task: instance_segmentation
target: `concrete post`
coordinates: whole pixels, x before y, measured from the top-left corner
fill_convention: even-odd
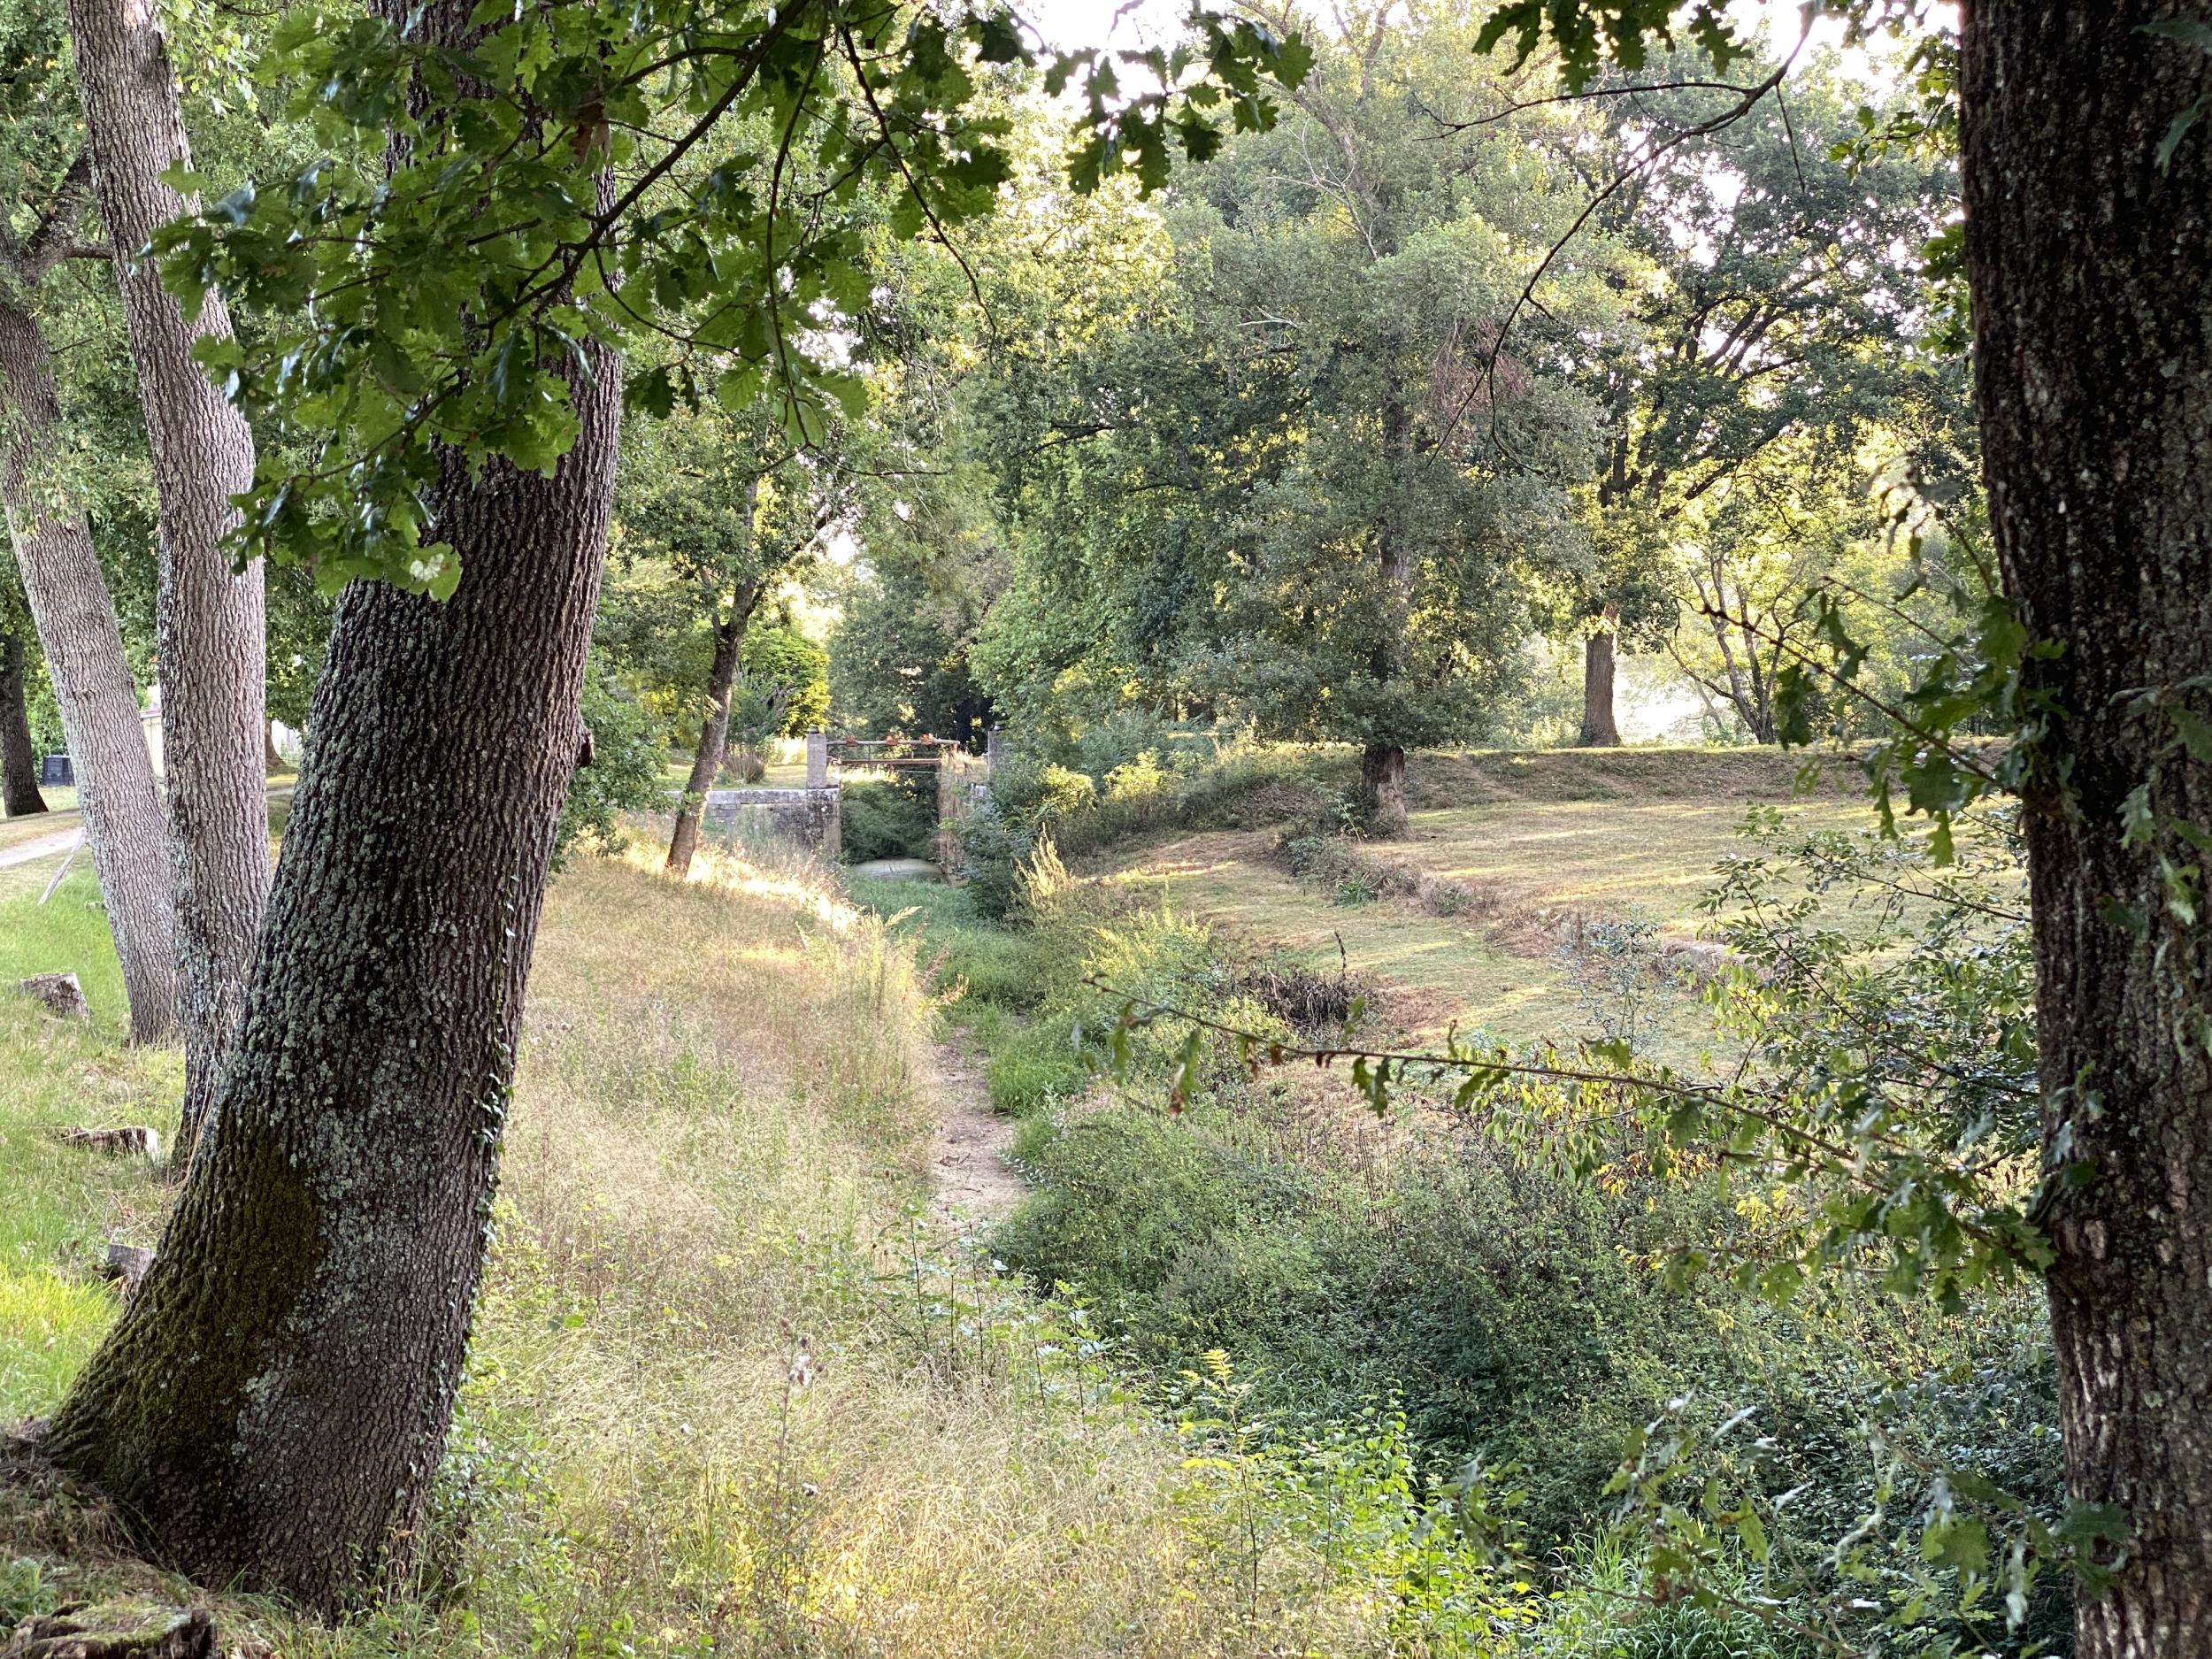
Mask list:
[[[995,772],[1003,757],[1004,749],[1002,727],[995,722],[987,731],[986,759],[987,770]]]
[[[818,727],[806,733],[807,787],[810,788],[826,787],[828,784],[828,733]]]

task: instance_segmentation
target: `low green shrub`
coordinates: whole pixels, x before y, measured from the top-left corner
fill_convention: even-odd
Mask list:
[[[994,1109],[1007,1115],[1024,1116],[1064,1100],[1079,1091],[1092,1075],[1081,1051],[1071,1042],[1068,1025],[1040,1018],[991,1048],[987,1090]]]
[[[1020,891],[1020,866],[1034,848],[1037,826],[1010,816],[994,794],[987,794],[958,823],[956,833],[960,853],[960,878],[977,914],[995,920],[1008,918],[1016,905]]]
[[[1613,1546],[1579,1550],[1565,1572],[1566,1585],[1523,1650],[1529,1659],[1814,1659],[1833,1650],[1814,1644],[1789,1628],[1794,1612],[1738,1562],[1724,1562],[1703,1600],[1649,1584],[1637,1565]]]
[[[1330,764],[1309,750],[1248,744],[1194,747],[1166,742],[1157,722],[1140,722],[1060,745],[1053,753],[1025,754],[1002,762],[994,772],[987,795],[959,825],[964,879],[977,888],[979,910],[987,917],[1009,918],[1018,902],[1018,871],[1047,830],[1068,857],[1084,858],[1137,836],[1174,829],[1254,826],[1313,814],[1332,794],[1315,782],[1316,772]]]
[[[1563,1538],[1595,1511],[1624,1439],[1696,1354],[1696,1310],[1629,1266],[1619,1216],[1580,1187],[1539,1175],[1478,1146],[1402,1156],[1378,1193],[1359,1179],[1282,1156],[1250,1106],[1201,1107],[1172,1118],[1134,1106],[1087,1117],[1034,1154],[1039,1192],[995,1238],[1001,1256],[1040,1283],[1079,1284],[1142,1363],[1163,1374],[1187,1369],[1215,1348],[1236,1356],[1261,1409],[1309,1425],[1347,1417],[1392,1398],[1401,1401],[1417,1440],[1441,1453],[1526,1464],[1531,1523],[1543,1540]]]

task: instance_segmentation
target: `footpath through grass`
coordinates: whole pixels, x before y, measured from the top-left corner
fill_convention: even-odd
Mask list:
[[[265,1599],[215,1597],[227,1640],[257,1634],[290,1659],[368,1655],[1218,1655],[1471,1653],[1534,1616],[1532,1600],[1461,1540],[1448,1503],[1386,1424],[1364,1440],[1310,1445],[1277,1436],[1243,1411],[1240,1380],[1217,1367],[1187,1386],[1181,1422],[1138,1400],[1107,1338],[1079,1305],[1033,1298],[927,1205],[925,1067],[933,1006],[905,944],[835,892],[819,868],[707,855],[688,885],[667,880],[649,851],[631,861],[586,859],[554,886],[541,931],[492,1256],[460,1411],[415,1570],[334,1630],[300,1622]],[[176,1059],[121,1047],[119,987],[88,879],[42,912],[7,910],[0,969],[75,968],[100,1015],[89,1028],[63,1025],[0,988],[0,1190],[6,1194],[0,1383],[8,1416],[50,1411],[116,1308],[96,1265],[111,1233],[152,1238],[167,1191],[154,1171],[60,1145],[51,1130],[89,1121],[171,1122]],[[200,1593],[132,1561],[111,1519],[0,1479],[0,1619],[127,1591],[191,1600]]]

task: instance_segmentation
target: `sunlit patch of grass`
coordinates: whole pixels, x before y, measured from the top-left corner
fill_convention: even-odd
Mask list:
[[[25,1272],[0,1266],[0,1422],[45,1412],[54,1405],[111,1324],[116,1312],[113,1297],[97,1284],[42,1266]]]
[[[1800,760],[1767,749],[1419,754],[1409,768],[1415,808],[1404,839],[1358,843],[1360,860],[1396,876],[1363,904],[1332,902],[1340,893],[1283,869],[1273,831],[1222,832],[1186,836],[1123,856],[1114,880],[1163,886],[1170,902],[1198,910],[1261,948],[1279,947],[1317,972],[1344,967],[1383,992],[1394,1024],[1430,1038],[1454,1025],[1509,1042],[1570,1041],[1588,1033],[1557,947],[1579,918],[1651,919],[1663,940],[1688,941],[1710,922],[1698,904],[1726,857],[1750,850],[1740,832],[1753,803],[1776,806],[1794,830],[1872,827],[1872,808],[1839,781],[1833,760],[1823,786],[1808,795],[1793,793]],[[1690,1064],[1710,1042],[1709,1024],[1693,998],[1674,998],[1655,1039],[1659,1057]],[[1443,905],[1420,895],[1423,887],[1480,902]]]
[[[144,1160],[105,1158],[58,1140],[58,1130],[143,1123],[157,1129],[165,1146],[174,1124],[181,1071],[173,1050],[127,1048],[122,1042],[127,1010],[119,969],[93,876],[82,871],[73,874],[43,907],[31,896],[0,902],[0,1421],[50,1409],[113,1317],[118,1304],[98,1274],[111,1237],[150,1243],[166,1204],[167,1189]],[[90,1022],[58,1020],[14,987],[22,977],[48,971],[77,972],[95,1016]]]

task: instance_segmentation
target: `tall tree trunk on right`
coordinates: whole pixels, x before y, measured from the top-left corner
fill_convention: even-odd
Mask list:
[[[2162,860],[2192,874],[2201,906],[2206,861],[2179,829],[2131,830],[2143,807],[2164,826],[2212,826],[2212,764],[2182,749],[2170,710],[2212,708],[2212,157],[2205,127],[2195,127],[2162,170],[2154,154],[2174,121],[2207,91],[2206,60],[2194,44],[2144,32],[2156,20],[2212,25],[2212,4],[2145,0],[2094,7],[2030,0],[1970,0],[1962,9],[1962,109],[1966,256],[1974,306],[1977,397],[1993,530],[2008,589],[2032,636],[2063,647],[2028,669],[2051,706],[2024,815],[2037,959],[2046,1160],[2088,1177],[2058,1189],[2043,1220],[2056,1258],[2047,1275],[2070,1494],[2124,1510],[2132,1538],[2110,1592],[2077,1600],[2078,1659],[2176,1659],[2212,1650],[2212,929],[2171,908]]]
[[[208,294],[194,322],[137,255],[157,228],[197,207],[162,180],[165,170],[191,162],[173,76],[150,0],[70,0],[70,24],[98,204],[107,224],[155,468],[160,549],[157,617],[186,1083],[177,1151],[188,1158],[208,1112],[217,1067],[234,1033],[266,899],[270,867],[264,754],[265,659],[265,597],[259,565],[235,572],[223,541],[239,517],[229,498],[250,486],[256,457],[249,427],[191,356],[197,339],[230,340],[231,326],[220,295]]]
[[[1615,664],[1616,634],[1609,628],[1590,634],[1586,639],[1584,679],[1584,710],[1578,742],[1580,747],[1617,747],[1622,743],[1615,717]]]
[[[82,513],[68,499],[63,485],[59,403],[49,349],[35,319],[0,296],[0,492],[21,578],[47,662],[76,772],[80,804],[126,987],[133,1041],[158,1041],[174,1028],[177,999],[174,930],[159,798],[114,607]]]
[[[39,786],[39,764],[28,723],[27,688],[27,660],[23,635],[19,627],[0,621],[0,812],[10,818],[44,813],[49,810]]]
[[[748,625],[764,590],[764,584],[757,580],[740,584],[733,595],[729,615],[717,626],[715,651],[710,667],[707,695],[693,767],[675,820],[665,868],[679,877],[687,876],[695,856],[707,794],[718,777],[726,752],[732,690],[740,667]]]

